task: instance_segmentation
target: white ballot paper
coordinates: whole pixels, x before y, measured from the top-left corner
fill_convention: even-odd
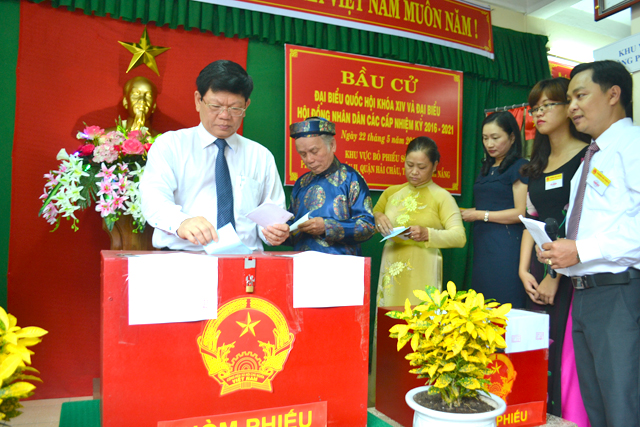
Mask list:
[[[309,212],[302,217],[291,225],[290,230],[291,234],[292,233],[298,230],[299,225],[309,220]]]
[[[549,314],[531,312],[517,309],[511,309],[507,315],[508,321],[506,329],[505,339],[507,346],[504,353],[514,353],[541,349],[545,349],[549,347]]]
[[[392,232],[381,240],[380,242],[382,242],[390,238],[398,236],[401,238],[407,241],[408,237],[404,236],[399,236],[399,235],[403,233],[410,228],[408,227],[395,227]]]
[[[235,254],[252,254],[253,251],[244,244],[240,239],[232,225],[229,223],[217,230],[218,238],[218,242],[212,241],[202,248],[210,255]]]
[[[129,325],[190,322],[217,318],[218,259],[201,254],[176,253],[140,255],[128,258],[128,281]]]
[[[349,306],[362,306],[364,301],[364,258],[355,256],[326,254],[313,251],[306,251],[293,256],[293,308],[311,308]]]
[[[262,204],[247,214],[246,217],[250,219],[259,225],[266,228],[268,226],[276,224],[283,224],[293,217],[293,214],[287,211],[281,207],[271,202],[267,202]]]
[[[535,220],[523,217],[522,215],[519,215],[519,218],[529,232],[533,238],[536,244],[542,249],[542,244],[552,242],[545,230],[545,223],[540,221]],[[554,270],[557,272],[564,275],[569,275],[567,268],[559,268]]]

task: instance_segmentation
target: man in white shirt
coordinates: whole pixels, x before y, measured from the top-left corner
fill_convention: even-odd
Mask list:
[[[539,259],[554,268],[568,268],[575,289],[572,310],[574,348],[582,397],[592,426],[640,427],[640,171],[640,128],[633,125],[627,113],[630,109],[632,93],[632,79],[625,67],[614,61],[599,61],[578,65],[573,69],[568,90],[569,115],[578,130],[591,136],[593,140],[582,165],[572,179],[566,238],[542,246],[544,251],[539,253]]]
[[[273,154],[263,146],[236,133],[250,104],[250,97],[253,87],[252,79],[241,66],[231,61],[219,60],[210,64],[201,71],[196,81],[195,106],[202,122],[196,127],[167,132],[157,138],[149,153],[148,160],[140,186],[142,197],[142,211],[149,224],[155,228],[153,239],[153,247],[180,250],[202,250],[202,246],[212,241],[218,241],[217,229],[230,222],[245,245],[254,250],[263,250],[262,240],[271,245],[279,245],[290,235],[287,224],[277,224],[263,229],[244,215],[268,200],[285,208],[285,197]]]

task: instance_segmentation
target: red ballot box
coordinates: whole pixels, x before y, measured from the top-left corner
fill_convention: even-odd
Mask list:
[[[546,423],[548,371],[549,315],[516,309],[512,309],[508,314],[507,332],[505,338],[507,345],[505,352],[492,356],[493,362],[488,366],[496,372],[489,377],[491,384],[490,391],[504,399],[507,404],[507,411],[497,418],[497,426],[516,426],[521,427],[538,426]]]
[[[492,383],[489,391],[503,398],[507,404],[507,411],[496,420],[498,426],[516,426],[520,427],[537,426],[546,423],[547,391],[548,347],[511,353],[497,353],[493,355],[494,362],[488,366],[497,372],[490,378]],[[390,311],[403,311],[405,307],[378,307],[377,357],[376,376],[376,409],[395,421],[406,427],[411,427],[413,420],[413,410],[405,403],[405,394],[413,388],[425,385],[426,379],[418,379],[417,375],[408,373],[411,368],[405,356],[412,352],[410,344],[397,352],[397,339],[390,338],[388,331],[393,325],[405,322],[385,316]],[[526,316],[510,317],[511,327],[516,333],[507,335],[507,345],[510,340],[517,341],[520,346],[525,345],[531,336],[533,340],[548,338],[548,321],[544,322],[547,315],[524,312],[520,310],[511,310],[515,314],[526,313]],[[525,323],[528,327],[520,333],[521,329],[516,327]],[[540,333],[547,334],[541,337]]]
[[[255,270],[245,270],[245,256],[220,256],[218,262],[218,320],[211,321],[142,325],[128,325],[128,259],[120,252],[102,251],[101,368],[102,427],[157,427],[159,422],[262,410],[266,413],[280,414],[284,407],[290,406],[292,414],[313,403],[313,408],[326,408],[326,425],[366,427],[370,260],[366,258],[364,264],[364,298],[361,306],[321,308],[293,308],[293,260],[278,253],[254,254]],[[254,293],[246,293],[247,271],[255,274]],[[233,346],[223,339],[230,334],[235,334]],[[306,409],[302,418],[306,424],[308,415]],[[177,293],[182,284],[176,283]]]

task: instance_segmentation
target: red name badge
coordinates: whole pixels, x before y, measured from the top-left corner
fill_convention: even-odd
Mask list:
[[[282,427],[327,427],[327,401],[322,401],[313,403],[296,405],[220,415],[216,415],[192,418],[170,421],[162,421],[158,422],[158,427],[261,427],[265,426]]]

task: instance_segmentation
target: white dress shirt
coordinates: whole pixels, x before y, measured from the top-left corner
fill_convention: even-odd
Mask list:
[[[587,183],[576,243],[581,263],[569,268],[570,276],[579,276],[605,272],[616,273],[623,271],[630,267],[640,268],[640,127],[634,126],[631,119],[626,118],[612,124],[596,141],[600,150],[591,157],[589,177],[595,168],[611,182],[607,185],[594,186]],[[571,182],[570,205],[566,218],[570,218],[582,171],[582,164],[575,174]]]
[[[153,247],[187,250],[202,250],[202,246],[195,245],[177,236],[176,232],[182,222],[190,217],[203,216],[217,229],[217,202],[215,176],[215,163],[219,150],[214,143],[216,139],[201,124],[196,127],[167,132],[158,137],[150,150],[146,167],[140,185],[142,197],[142,211],[149,224],[155,228],[153,239]],[[263,250],[261,239],[266,242],[260,227],[244,215],[266,201],[270,201],[286,208],[284,192],[272,153],[265,147],[236,133],[226,140],[229,146],[225,151],[233,188],[234,215],[237,233],[244,244],[254,250]]]

